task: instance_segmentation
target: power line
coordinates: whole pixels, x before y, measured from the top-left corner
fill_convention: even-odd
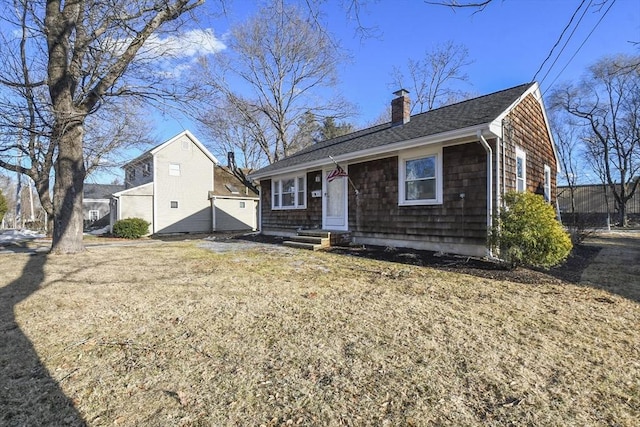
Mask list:
[[[569,22],[565,27],[557,40],[549,52],[549,53],[536,72],[531,80],[531,81],[535,81],[538,74],[552,55],[554,50],[559,44],[563,37],[565,33],[571,25],[574,19],[584,4],[586,0],[582,0],[582,1],[578,7],[574,12]],[[579,25],[580,21],[576,26]],[[571,37],[569,35],[569,40]],[[566,42],[565,45],[566,47]]]
[[[544,96],[548,90],[549,90],[564,71],[586,43],[590,37],[611,9],[614,4],[615,4],[616,0],[611,0],[611,3],[607,9],[586,37],[566,64],[554,79],[542,95]]]
[[[557,62],[560,58],[560,54],[561,55],[571,39],[585,15],[591,5],[592,1],[590,1],[589,5],[584,9],[583,13],[580,18],[580,19],[569,36],[569,37],[565,42],[561,50],[556,57],[554,61],[545,74],[540,83],[542,84],[549,74]]]

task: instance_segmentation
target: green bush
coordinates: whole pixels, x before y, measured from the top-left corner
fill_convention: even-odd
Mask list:
[[[150,223],[141,218],[128,218],[119,220],[114,224],[113,229],[113,234],[117,237],[131,239],[136,239],[141,237],[147,234]]]
[[[551,205],[544,200],[542,196],[531,193],[523,193],[511,192],[505,195],[505,207],[500,210],[499,226],[492,233],[492,244],[499,249],[500,257],[514,267],[521,265],[527,266],[549,268],[562,263],[569,255],[572,249],[571,238],[556,218],[555,211]]]

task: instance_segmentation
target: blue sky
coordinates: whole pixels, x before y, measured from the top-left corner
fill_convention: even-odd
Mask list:
[[[360,18],[364,26],[375,27],[376,37],[363,38],[356,31],[356,25],[341,6],[343,2],[328,0],[322,9],[329,29],[352,58],[339,69],[340,81],[338,90],[356,106],[358,114],[349,120],[360,128],[382,115],[393,96],[392,73],[394,65],[404,66],[409,58],[418,59],[437,45],[449,41],[467,46],[472,64],[466,68],[470,83],[460,88],[473,94],[482,95],[531,81],[582,0],[495,0],[483,11],[474,14],[472,9],[456,9],[426,4],[419,0],[364,0]],[[569,80],[577,80],[588,66],[605,55],[619,53],[640,54],[640,45],[632,45],[630,41],[640,42],[640,0],[609,0],[599,12],[592,6],[584,16],[556,63],[543,81],[542,80],[570,32],[566,33],[561,44],[537,78],[544,93],[556,84]],[[258,2],[246,0],[233,0],[227,3],[227,15],[208,22],[200,21],[197,25],[223,41],[230,27],[255,12]],[[189,129],[198,137],[197,128],[189,119],[158,116],[155,135],[159,142],[166,140],[185,129]],[[204,7],[215,8],[219,6],[217,1],[206,2]],[[601,0],[590,0],[595,4]]]
[[[362,1],[364,8],[360,15],[364,25],[376,28],[377,36],[362,39],[355,31],[356,25],[346,14],[338,1],[331,1],[323,9],[330,31],[353,58],[341,67],[339,89],[358,109],[358,114],[351,121],[361,126],[377,118],[391,101],[393,90],[391,73],[394,65],[404,66],[409,58],[418,59],[437,45],[450,40],[467,47],[472,64],[466,68],[470,84],[461,87],[467,91],[481,95],[531,81],[582,0],[496,0],[483,11],[474,14],[471,9],[456,9],[426,4],[419,0],[381,0],[377,1]],[[633,46],[630,41],[640,42],[640,0],[614,0],[612,7],[603,18],[604,13],[611,4],[611,0],[599,12],[592,7],[585,15],[563,52],[541,85],[544,93],[554,84],[579,78],[588,65],[607,54],[621,53],[640,54],[640,46]],[[229,3],[227,16],[210,23],[216,35],[222,37],[233,23],[243,19],[257,8],[255,1],[236,0]],[[188,120],[164,121],[168,138],[191,125]],[[560,48],[556,48],[552,57],[536,79],[540,83]]]

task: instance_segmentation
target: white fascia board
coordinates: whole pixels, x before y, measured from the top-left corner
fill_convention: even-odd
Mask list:
[[[99,199],[91,198],[84,198],[83,196],[83,203],[86,202],[96,203],[97,202],[108,202],[112,199],[98,198]],[[114,194],[115,196],[115,193]]]
[[[260,199],[257,197],[253,197],[233,196],[213,195],[214,196],[209,196],[209,199],[213,199],[216,200],[220,199],[224,200],[228,199],[230,200],[251,201],[257,201]]]
[[[490,123],[489,128],[492,133],[499,136],[502,136],[502,123],[504,119],[524,98],[531,93],[540,105],[543,115],[548,136],[551,142],[552,148],[556,161],[556,167],[558,174],[560,171],[560,162],[554,138],[550,128],[549,122],[541,91],[538,82],[534,82],[528,90],[526,91],[493,121]]]
[[[392,154],[401,150],[410,149],[427,145],[436,144],[466,138],[476,138],[478,131],[489,130],[488,123],[433,135],[426,136],[404,141],[349,153],[333,156],[334,160],[339,163],[363,158],[380,156],[387,153]],[[288,174],[302,170],[317,168],[334,164],[328,157],[327,158],[299,164],[275,171],[258,174],[249,174],[250,179],[259,180],[263,178]]]
[[[134,187],[124,190],[123,190],[119,192],[113,193],[113,197],[119,197],[122,195],[127,195],[125,194],[134,190],[137,190],[143,187],[147,186],[151,186],[153,183],[153,181],[151,182]]]
[[[151,154],[154,155],[183,136],[185,136],[191,140],[214,164],[220,164],[219,160],[188,130],[185,130],[150,151]]]

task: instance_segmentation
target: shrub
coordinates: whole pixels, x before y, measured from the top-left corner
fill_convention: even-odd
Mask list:
[[[505,207],[500,210],[499,227],[492,232],[493,245],[499,248],[501,257],[513,267],[520,265],[536,267],[550,268],[563,262],[571,252],[572,247],[571,238],[556,218],[555,209],[545,201],[542,196],[531,193],[523,193],[511,192],[505,195]]]
[[[117,237],[131,239],[136,239],[141,237],[147,234],[150,223],[141,218],[128,218],[119,220],[114,224],[113,229],[113,234]]]

